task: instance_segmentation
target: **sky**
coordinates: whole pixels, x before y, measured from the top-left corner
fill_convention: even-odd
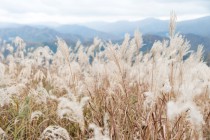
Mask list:
[[[83,23],[97,21],[104,21],[111,22],[121,20],[126,20],[133,21],[151,17],[162,19],[169,19],[169,15],[172,10],[176,12],[178,20],[184,20],[196,18],[205,16],[210,15],[210,0],[0,0],[0,22],[30,23],[58,23],[62,24],[73,23]]]

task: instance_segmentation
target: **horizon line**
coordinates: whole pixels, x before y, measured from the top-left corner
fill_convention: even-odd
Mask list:
[[[43,25],[50,24],[59,25],[57,26],[62,25],[83,25],[87,24],[100,22],[107,23],[113,23],[125,21],[128,22],[134,22],[141,21],[149,19],[154,19],[163,21],[167,21],[170,20],[170,17],[144,17],[146,18],[131,19],[127,19],[111,20],[95,20],[89,21],[77,22],[73,23],[75,22],[70,22],[62,23],[51,21],[35,22],[30,22],[26,23],[22,22],[16,22],[4,21],[0,21],[0,24],[11,24],[28,25]],[[177,22],[188,21],[202,18],[209,17],[210,17],[210,14],[205,14],[207,15],[201,15],[189,17],[185,17],[177,16]],[[54,25],[50,25],[48,26],[52,26]]]

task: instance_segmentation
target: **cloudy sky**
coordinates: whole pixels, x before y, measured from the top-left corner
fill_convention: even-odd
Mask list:
[[[3,22],[29,23],[67,23],[76,23],[96,21],[105,21],[130,20],[136,20],[151,17],[166,19],[170,16],[170,11],[174,10],[178,16],[178,20],[183,20],[195,18],[210,15],[210,0],[0,0],[0,21]]]

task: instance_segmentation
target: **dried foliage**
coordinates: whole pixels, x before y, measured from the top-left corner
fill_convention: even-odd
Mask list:
[[[181,34],[175,34],[175,15],[172,13],[170,28],[170,41],[156,41],[149,52],[145,53],[141,51],[143,44],[142,38],[140,32],[135,32],[133,39],[127,34],[122,44],[114,44],[111,42],[103,42],[96,38],[91,46],[84,47],[79,41],[74,48],[69,48],[63,39],[57,38],[57,42],[58,48],[55,54],[47,46],[43,47],[39,47],[34,50],[29,50],[25,48],[26,45],[22,39],[17,37],[12,44],[4,44],[1,46],[0,59],[0,125],[1,139],[61,139],[65,140],[74,139],[107,139],[119,140],[122,139],[194,139],[210,139],[210,69],[203,61],[202,56],[203,51],[201,46],[199,46],[197,52],[190,51],[190,44]],[[8,55],[3,55],[6,49],[10,51]]]

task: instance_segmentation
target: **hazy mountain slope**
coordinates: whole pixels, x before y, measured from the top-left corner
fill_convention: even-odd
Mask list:
[[[112,33],[116,35],[120,35],[121,37],[126,33],[134,34],[133,33],[134,31],[138,29],[139,29],[141,33],[146,34],[157,34],[168,31],[168,25],[169,21],[160,20],[152,18],[148,18],[148,19],[137,21],[130,22],[128,21],[120,21],[111,23],[103,22],[105,23],[99,22],[87,23],[86,25],[87,27],[95,29],[101,31],[109,33]]]
[[[181,32],[182,33],[190,33],[202,36],[210,36],[210,16],[206,16],[208,17],[197,18],[199,19],[190,20],[179,22],[177,24],[177,31]]]
[[[190,41],[191,47],[191,49],[196,50],[197,50],[197,46],[199,45],[203,45],[204,46],[204,50],[205,52],[203,53],[207,53],[210,52],[210,39],[209,37],[205,37],[193,34],[189,33],[191,34],[186,34],[184,35],[186,39]]]
[[[14,28],[8,28],[0,29],[0,36],[2,39],[9,40],[17,36],[19,36],[28,42],[50,42],[55,40],[56,38],[56,36],[70,39],[71,37],[71,41],[77,41],[78,39],[82,39],[81,37],[77,35],[67,34],[63,34],[56,31],[52,29],[48,28],[44,28],[42,29],[29,26],[20,26],[22,27]]]
[[[90,28],[97,30],[122,36],[126,33],[133,33],[135,29],[139,29],[141,33],[146,34],[152,34],[156,35],[167,36],[168,31],[169,27],[169,21],[167,20],[162,20],[151,18],[146,19],[137,21],[121,21],[109,23],[105,22],[95,22],[84,24],[85,25]],[[186,34],[191,33],[197,35],[195,34],[202,36],[210,36],[210,16],[206,16],[208,17],[204,17],[196,19],[179,22],[177,22],[177,30],[175,31],[182,33],[182,34]]]
[[[60,37],[63,38],[70,46],[70,44],[75,45],[75,43],[79,40],[81,40],[83,43],[84,39],[83,38],[77,35],[70,34],[66,34],[60,33],[52,29],[48,28],[39,28],[28,26],[20,26],[22,27],[12,28],[6,28],[0,29],[0,38],[2,38],[2,39],[10,42],[11,41],[17,36],[21,37],[27,43],[27,47],[36,47],[46,45],[50,47],[53,51],[56,51],[56,46],[55,41],[56,43],[56,37]]]
[[[93,39],[94,37],[98,37],[105,40],[110,40],[117,39],[118,37],[112,34],[107,33],[95,30],[84,26],[78,25],[63,25],[61,26],[60,26],[56,28],[53,28],[57,31],[61,33],[73,34],[78,35],[82,37],[88,41],[89,40]]]
[[[166,33],[168,33],[169,27],[169,21],[167,20],[161,20],[152,18],[148,18],[150,19],[147,19],[139,21],[140,31],[144,34],[150,34],[161,35],[166,36]]]
[[[94,23],[88,23],[84,25],[90,28],[104,32],[109,33],[116,35],[119,35],[120,37],[124,36],[125,33],[131,33],[131,32],[133,33],[138,27],[138,22],[121,21],[116,22],[111,23],[105,22],[101,22],[97,23],[93,22]]]

